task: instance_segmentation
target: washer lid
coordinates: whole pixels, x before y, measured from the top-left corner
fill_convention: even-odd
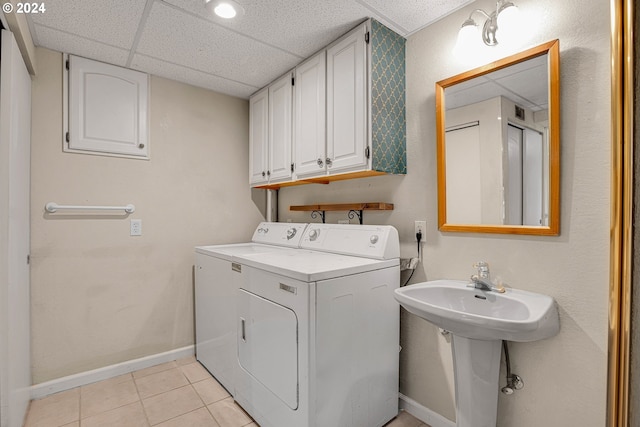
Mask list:
[[[294,250],[274,251],[269,253],[253,254],[246,254],[233,257],[234,262],[253,267],[305,282],[313,282],[395,266],[399,265],[399,259],[380,260],[300,249]]]
[[[200,246],[195,248],[196,253],[198,253],[226,260],[231,261],[233,256],[248,254],[252,254],[276,251],[288,250],[286,247],[254,243],[239,243],[237,244],[220,245]]]
[[[232,257],[236,255],[267,252],[272,251],[281,250],[285,248],[298,248],[307,224],[299,223],[283,223],[261,222],[254,232],[252,242],[203,246],[199,246],[195,248],[196,252],[207,255],[231,261]]]

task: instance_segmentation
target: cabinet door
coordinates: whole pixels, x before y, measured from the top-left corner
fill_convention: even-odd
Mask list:
[[[322,175],[326,173],[325,163],[326,159],[326,52],[324,50],[296,68],[295,73],[295,84],[294,88],[295,96],[294,133],[295,159],[295,172],[297,177],[309,177]]]
[[[140,72],[75,56],[69,56],[69,140],[64,149],[89,152],[131,156],[148,158],[148,76]]]
[[[269,86],[269,149],[267,175],[270,182],[279,182],[289,180],[292,175],[291,168],[292,150],[292,77],[290,72]]]
[[[367,75],[366,58],[367,52],[365,38],[367,27],[363,24],[334,45],[327,49],[327,145],[328,169],[329,173],[344,172],[366,168],[367,164],[365,153],[368,138],[367,125]]]
[[[253,185],[263,184],[268,182],[267,173],[267,161],[269,130],[269,90],[265,88],[250,98],[250,183]]]

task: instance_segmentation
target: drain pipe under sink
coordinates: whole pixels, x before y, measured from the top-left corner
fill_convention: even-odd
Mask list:
[[[520,376],[516,374],[512,374],[511,369],[510,358],[507,341],[503,340],[502,343],[503,348],[505,357],[506,371],[506,375],[507,385],[501,389],[502,393],[509,395],[513,394],[514,391],[522,389],[524,386],[524,382]]]

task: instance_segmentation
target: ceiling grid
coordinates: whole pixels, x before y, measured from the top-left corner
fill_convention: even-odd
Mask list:
[[[27,16],[35,44],[50,49],[130,68],[238,97],[245,98],[286,72],[369,17],[374,18],[405,37],[433,22],[468,4],[470,0],[337,0],[238,0],[245,12],[232,20],[225,20],[214,15],[205,7],[204,0],[109,0],[48,0],[46,13]]]

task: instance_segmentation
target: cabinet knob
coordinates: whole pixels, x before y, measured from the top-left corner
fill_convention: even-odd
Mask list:
[[[266,174],[263,170],[262,175],[262,177],[265,177]]]
[[[146,145],[142,143],[141,142],[138,146],[139,149],[143,149],[145,146]]]
[[[269,170],[267,172],[267,176],[270,176],[271,174]]]
[[[322,159],[320,158],[318,158],[317,161],[318,166],[321,168],[324,166],[324,163]]]
[[[326,163],[328,167],[331,167],[332,165],[332,161],[331,159],[327,157],[326,159]]]

